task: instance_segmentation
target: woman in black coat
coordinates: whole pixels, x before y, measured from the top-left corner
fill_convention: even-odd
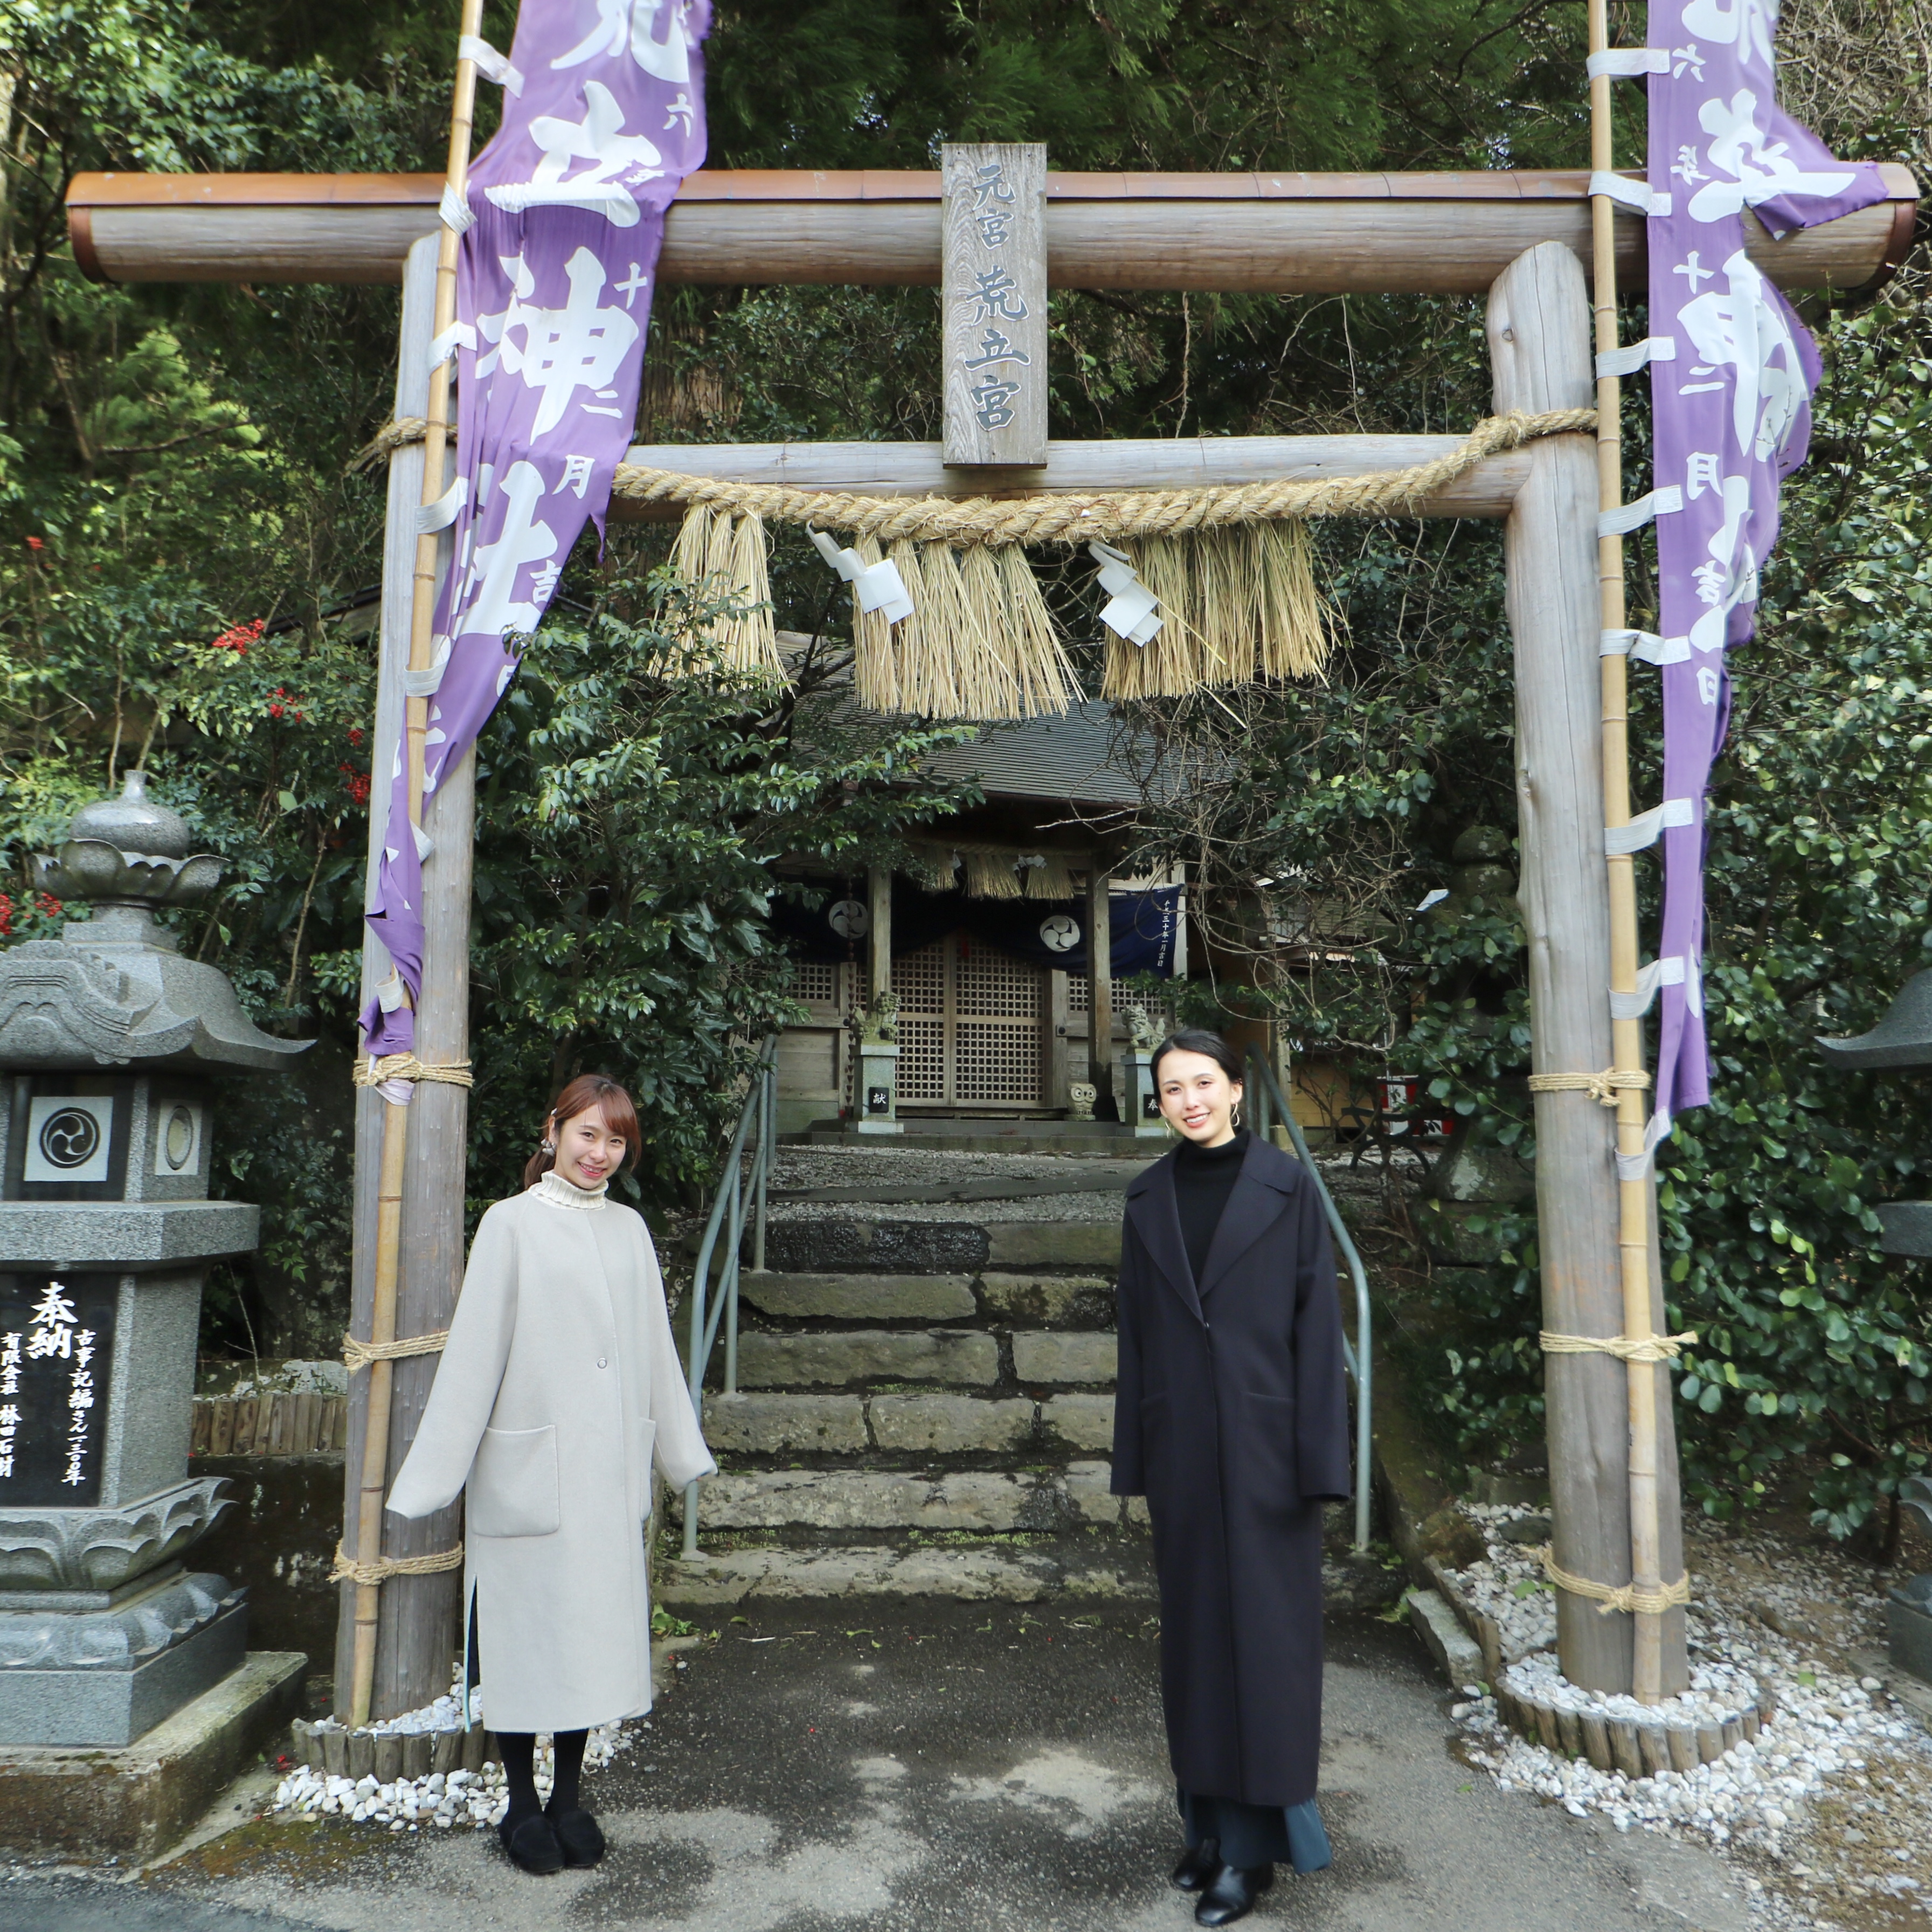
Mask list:
[[[1334,1266],[1318,1192],[1300,1163],[1239,1126],[1240,1063],[1218,1035],[1189,1029],[1163,1042],[1153,1066],[1162,1112],[1182,1143],[1130,1186],[1118,1294],[1119,1360],[1112,1489],[1148,1498],[1162,1609],[1161,1662],[1166,1718],[1188,1851],[1172,1876],[1180,1889],[1198,1893],[1198,1922],[1220,1926],[1246,1915],[1281,1861],[1309,1871],[1329,1863],[1329,1845],[1316,1807],[1322,1676],[1322,1506],[1350,1495],[1348,1412]]]

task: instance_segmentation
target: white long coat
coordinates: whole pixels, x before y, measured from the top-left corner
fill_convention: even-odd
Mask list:
[[[467,1485],[464,1626],[475,1604],[486,1720],[497,1732],[568,1731],[643,1713],[651,1708],[650,1624],[644,1545],[653,1454],[670,1484],[680,1487],[716,1468],[703,1441],[674,1346],[658,1259],[643,1219],[628,1207],[579,1193],[554,1174],[520,1196],[493,1204],[479,1223],[442,1358],[412,1447],[394,1481],[387,1508],[413,1519],[447,1506]]]

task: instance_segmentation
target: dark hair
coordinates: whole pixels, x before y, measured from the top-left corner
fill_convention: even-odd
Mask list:
[[[1194,1053],[1210,1058],[1222,1069],[1232,1084],[1240,1084],[1244,1082],[1243,1062],[1238,1054],[1220,1034],[1203,1028],[1182,1028],[1168,1036],[1155,1050],[1150,1066],[1150,1076],[1158,1083],[1160,1059],[1172,1051]]]
[[[634,1168],[641,1154],[641,1130],[634,1104],[625,1088],[605,1076],[586,1073],[572,1080],[557,1094],[545,1117],[546,1126],[554,1121],[559,1130],[570,1120],[595,1107],[601,1111],[608,1128],[625,1140],[628,1152],[622,1165],[624,1172]],[[539,1148],[526,1164],[523,1174],[525,1186],[532,1186],[554,1166],[554,1150]]]

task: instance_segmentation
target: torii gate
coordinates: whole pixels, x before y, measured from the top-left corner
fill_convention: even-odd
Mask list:
[[[1535,413],[1592,406],[1592,269],[1640,270],[1645,226],[1598,211],[1595,245],[1588,174],[1562,171],[1388,174],[1046,174],[1043,204],[1046,276],[1064,289],[1486,295],[1496,409]],[[1630,816],[1620,780],[1606,794],[1606,728],[1621,736],[1622,660],[1600,660],[1598,450],[1583,435],[1564,434],[1493,458],[1415,506],[1416,514],[1502,519],[1516,675],[1516,772],[1536,1072],[1563,1075],[1615,1064],[1607,988],[1635,970],[1634,933],[1614,963],[1604,832]],[[82,175],[68,194],[76,261],[96,280],[400,282],[404,289],[395,416],[421,417],[428,394],[441,176],[146,176]],[[940,443],[635,448],[632,463],[709,477],[884,495],[997,495],[1345,476],[1405,467],[1446,454],[1459,437],[1356,436],[1054,442],[1028,466],[949,467]],[[657,274],[666,282],[938,286],[942,280],[942,182],[939,173],[705,171],[690,176],[669,214]],[[1631,1413],[1639,1399],[1658,1412],[1653,1564],[1665,1579],[1683,1572],[1668,1367],[1586,1353],[1552,1354],[1545,1364],[1556,1558],[1570,1576],[1610,1588],[1632,1582]],[[1564,1335],[1607,1337],[1664,1328],[1661,1285],[1652,1270],[1648,1322],[1628,1324],[1614,1118],[1577,1088],[1534,1094],[1544,1325]],[[417,1091],[402,1191],[406,1245],[395,1329],[409,1336],[446,1328],[462,1278],[466,1093],[434,1084]],[[418,1052],[437,1063],[466,1059],[474,760],[466,758],[428,807],[437,862],[424,874],[428,972],[417,1016]],[[1785,290],[1868,288],[1904,259],[1918,191],[1907,170],[1889,166],[1888,201],[1775,242],[1747,214],[1750,258]],[[393,1715],[440,1695],[458,1636],[458,1579],[448,1572],[391,1576],[376,1660],[373,1712]],[[374,769],[388,770],[401,734],[424,448],[406,444],[391,452]],[[1559,1654],[1572,1682],[1604,1694],[1632,1689],[1636,1624],[1651,1624],[1652,1696],[1686,1686],[1683,1610],[1601,1615],[1596,1601],[1558,1590]],[[370,1334],[382,1102],[367,1090],[358,1099],[352,1330]],[[386,1467],[398,1467],[422,1412],[434,1365],[421,1355],[397,1363]],[[390,1556],[434,1557],[460,1540],[458,1510],[388,1529]],[[336,1669],[340,1706],[351,1678],[353,1585],[346,1585]],[[362,1467],[351,1446],[344,1548],[356,1557]],[[365,948],[364,1000],[389,967],[373,939]],[[370,884],[383,838],[380,792],[371,800]],[[367,1378],[352,1395],[352,1446],[365,1430]]]

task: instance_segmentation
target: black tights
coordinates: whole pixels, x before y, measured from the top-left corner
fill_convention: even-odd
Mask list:
[[[533,1768],[536,1734],[502,1732],[496,1736],[508,1789],[508,1807],[503,1823],[509,1831],[542,1809],[538,1798]],[[554,1773],[552,1805],[559,1814],[580,1808],[580,1774],[588,1735],[585,1730],[556,1733],[554,1738]]]

